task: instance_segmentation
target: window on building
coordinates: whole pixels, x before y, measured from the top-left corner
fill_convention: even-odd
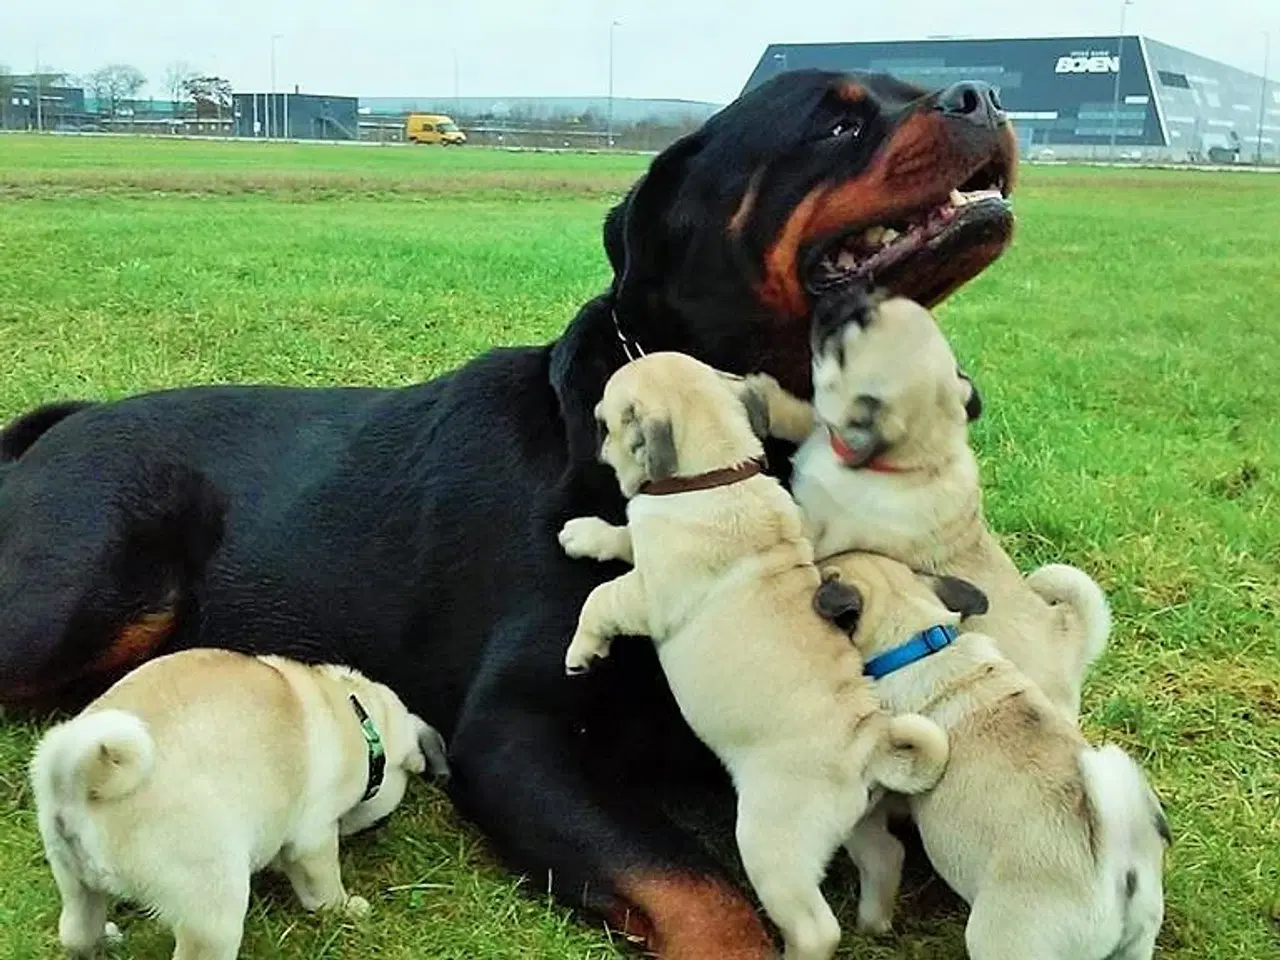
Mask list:
[[[1183,89],[1190,89],[1190,84],[1185,74],[1175,72],[1160,70],[1158,74],[1160,80],[1163,85]]]
[[[1141,138],[1145,132],[1143,126],[1126,126],[1094,125],[1080,124],[1073,130],[1074,134],[1079,137],[1108,137],[1114,132],[1116,137]]]

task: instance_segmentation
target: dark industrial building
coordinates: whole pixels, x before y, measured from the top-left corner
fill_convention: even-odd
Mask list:
[[[21,130],[56,130],[78,121],[85,114],[85,97],[83,88],[67,86],[39,84],[33,76],[9,75],[0,77],[0,129]]]
[[[234,135],[239,137],[283,139],[358,140],[358,98],[296,93],[234,93],[232,107]]]
[[[809,68],[887,72],[933,90],[962,79],[984,80],[997,88],[1027,155],[1075,157],[1107,154],[1114,137],[1117,155],[1138,159],[1252,161],[1260,153],[1264,161],[1280,159],[1280,83],[1265,83],[1262,77],[1141,36],[1004,39],[970,39],[770,45],[746,83],[748,90],[782,71]]]

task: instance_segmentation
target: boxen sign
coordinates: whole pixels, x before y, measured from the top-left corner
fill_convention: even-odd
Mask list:
[[[1137,38],[1100,35],[1012,39],[964,39],[929,41],[879,41],[820,44],[773,44],[765,50],[746,86],[748,90],[771,80],[784,70],[815,69],[887,73],[927,90],[941,90],[961,80],[982,81],[998,89],[1003,108],[1013,120],[1023,148],[1110,144],[1112,136],[1126,147],[1165,146],[1165,137],[1157,110],[1157,91],[1152,91],[1153,74],[1147,69],[1143,44]],[[1255,82],[1252,98],[1256,115],[1258,89]]]
[[[1060,74],[1104,74],[1120,72],[1120,57],[1106,52],[1096,53],[1074,53],[1058,57],[1056,62],[1055,73]]]

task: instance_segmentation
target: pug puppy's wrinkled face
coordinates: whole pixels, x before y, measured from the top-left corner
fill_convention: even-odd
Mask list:
[[[882,459],[899,469],[924,468],[947,459],[967,443],[967,425],[981,414],[981,399],[969,378],[960,371],[952,350],[929,310],[910,300],[854,292],[825,303],[815,312],[812,332],[814,407],[817,420],[828,430],[833,448],[845,466],[857,469]]]

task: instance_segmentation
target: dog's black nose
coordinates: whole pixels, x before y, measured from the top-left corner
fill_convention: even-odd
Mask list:
[[[850,418],[850,426],[866,428],[872,425],[884,404],[878,397],[863,394],[856,397],[854,401],[856,415]]]
[[[987,83],[979,81],[962,81],[947,88],[938,95],[938,107],[948,116],[964,119],[982,127],[993,128],[1004,122],[1005,116],[996,90]]]

